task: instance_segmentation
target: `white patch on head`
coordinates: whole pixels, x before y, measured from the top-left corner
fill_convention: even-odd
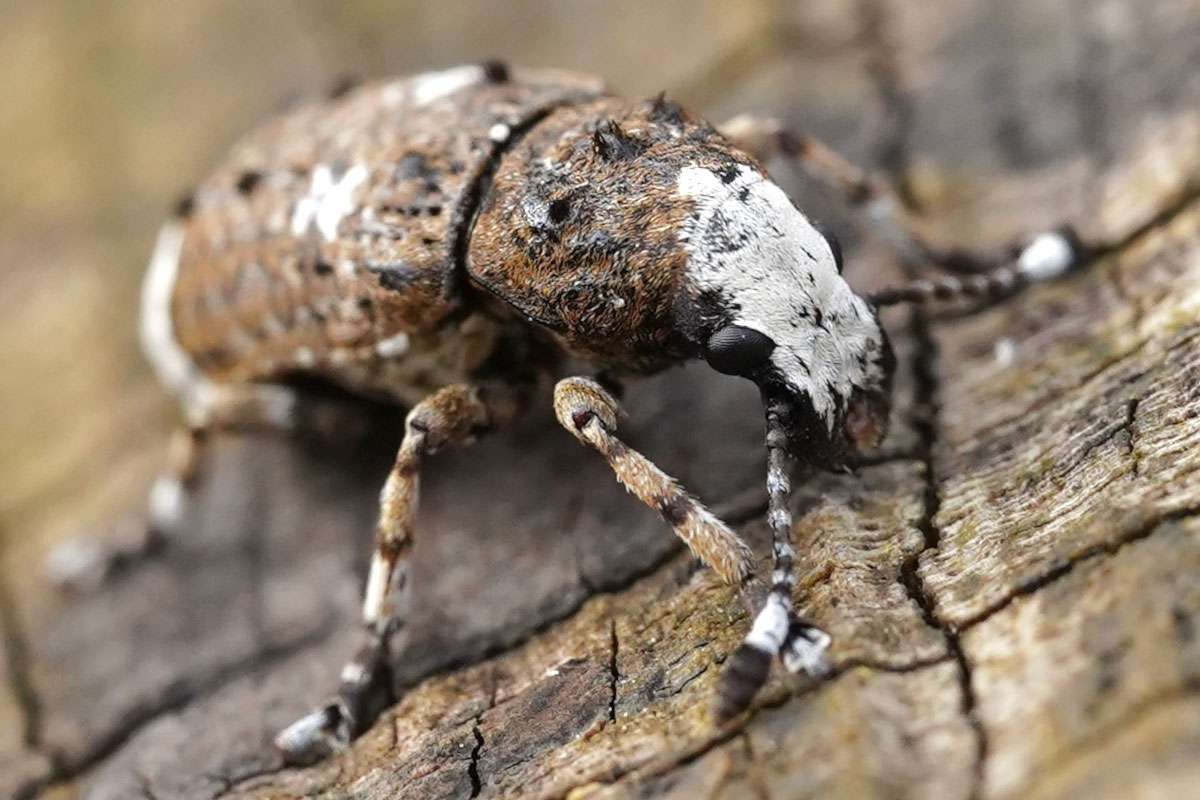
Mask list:
[[[439,71],[426,73],[396,83],[397,90],[417,107],[426,105],[471,85],[481,82],[485,78],[483,68],[477,65],[465,65]]]
[[[175,335],[171,306],[179,265],[184,233],[180,223],[170,223],[161,228],[142,287],[139,332],[142,349],[163,386],[180,397],[189,416],[198,415],[211,401],[212,385],[180,345]]]
[[[807,392],[817,413],[831,430],[840,398],[847,399],[853,388],[871,383],[873,365],[859,356],[882,345],[882,333],[869,305],[852,291],[838,272],[832,251],[824,238],[795,207],[779,187],[748,166],[739,166],[729,180],[708,168],[689,166],[680,171],[677,192],[695,203],[695,213],[687,219],[680,235],[689,256],[687,272],[699,289],[717,292],[735,309],[731,322],[766,334],[777,344],[770,359],[795,390]]]
[[[355,165],[335,180],[330,167],[323,164],[317,166],[313,171],[309,192],[296,205],[291,222],[291,233],[296,236],[303,236],[314,223],[324,239],[331,242],[336,239],[341,221],[357,207],[353,195],[368,176],[367,168],[361,164]]]

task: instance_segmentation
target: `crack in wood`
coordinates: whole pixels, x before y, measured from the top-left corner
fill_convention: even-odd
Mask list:
[[[468,768],[468,776],[471,783],[471,798],[478,798],[484,786],[479,771],[479,763],[480,755],[484,746],[484,739],[479,725],[482,719],[482,713],[476,717],[472,732],[475,743],[470,755],[470,762]]]
[[[227,664],[192,684],[182,683],[171,687],[153,701],[141,707],[136,706],[127,711],[118,724],[98,738],[81,754],[72,759],[57,751],[50,751],[52,766],[50,776],[22,785],[15,797],[26,798],[67,783],[112,756],[150,725],[165,715],[181,712],[197,700],[210,695],[239,679],[270,667],[324,641],[338,629],[336,621],[329,620],[314,631],[279,644],[272,645],[243,659]]]
[[[615,619],[610,619],[610,660],[609,664],[610,676],[610,694],[608,710],[608,718],[610,722],[616,722],[616,710],[618,690],[619,673],[618,668],[619,644]]]
[[[1081,551],[1065,561],[1042,574],[1020,584],[1011,592],[995,603],[957,625],[958,632],[963,633],[1002,611],[1018,599],[1031,595],[1069,575],[1080,564],[1095,558],[1113,556],[1129,545],[1147,539],[1168,524],[1200,515],[1200,505],[1184,507],[1168,512],[1137,520],[1135,524],[1127,526],[1127,532],[1115,539],[1095,544]]]
[[[910,328],[917,345],[914,361],[916,392],[914,423],[924,458],[925,480],[922,515],[917,525],[924,538],[923,549],[905,559],[900,570],[899,581],[920,611],[925,624],[941,633],[957,670],[961,696],[960,709],[972,731],[975,741],[974,777],[969,797],[973,799],[981,797],[985,764],[989,749],[987,732],[978,713],[970,663],[960,641],[958,632],[938,616],[935,599],[929,591],[920,572],[920,559],[923,554],[935,552],[941,547],[941,531],[934,522],[941,503],[933,456],[936,445],[939,413],[936,362],[938,355],[927,317],[921,309],[914,309],[910,322]]]
[[[943,656],[930,659],[920,659],[900,665],[872,664],[860,659],[852,659],[835,666],[822,677],[798,688],[780,685],[770,686],[760,692],[747,710],[710,735],[679,750],[638,766],[617,767],[604,776],[590,778],[586,785],[614,785],[628,777],[635,777],[639,782],[666,775],[679,768],[695,762],[714,749],[743,735],[747,727],[761,711],[782,707],[792,700],[815,693],[855,670],[862,669],[891,674],[908,674],[940,665],[949,661],[948,657]],[[576,785],[554,795],[555,800],[565,800],[582,786]]]

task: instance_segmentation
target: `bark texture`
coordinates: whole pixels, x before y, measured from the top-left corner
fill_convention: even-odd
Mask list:
[[[748,714],[717,730],[709,713],[717,673],[749,623],[729,589],[692,563],[657,517],[620,491],[601,462],[553,423],[548,394],[522,423],[466,450],[437,455],[427,477],[416,550],[412,639],[396,663],[412,690],[345,754],[308,770],[284,769],[268,745],[273,732],[326,695],[351,648],[376,499],[400,426],[384,422],[369,443],[332,450],[265,436],[219,436],[208,454],[184,536],[152,561],[133,567],[98,593],[57,600],[37,577],[21,531],[8,524],[0,609],[4,678],[0,694],[0,795],[20,797],[776,798],[1184,797],[1200,783],[1200,112],[1200,3],[1169,0],[1052,3],[951,0],[935,3],[825,0],[763,10],[737,42],[696,45],[705,55],[674,81],[681,96],[715,118],[740,110],[774,111],[892,176],[938,240],[980,249],[1001,249],[1017,235],[1069,222],[1102,251],[1086,271],[973,315],[888,313],[902,367],[891,436],[879,456],[854,475],[822,476],[796,490],[800,609],[835,636],[833,674],[808,683],[775,674]],[[672,372],[629,388],[629,439],[716,507],[765,553],[762,429],[754,390],[700,368]],[[886,246],[857,234],[846,261],[851,282],[869,288],[897,276]],[[854,221],[827,193],[776,167],[801,204],[852,233]]]

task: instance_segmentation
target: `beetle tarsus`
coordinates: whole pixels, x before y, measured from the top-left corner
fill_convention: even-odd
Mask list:
[[[829,674],[833,668],[826,655],[833,639],[827,632],[801,619],[793,618],[789,624],[789,629],[780,651],[780,657],[784,667],[788,672],[794,674],[803,673],[814,678],[820,678]]]
[[[730,656],[720,678],[716,693],[715,715],[718,724],[724,724],[748,709],[753,698],[764,684],[769,674],[772,654],[751,644],[743,643]]]

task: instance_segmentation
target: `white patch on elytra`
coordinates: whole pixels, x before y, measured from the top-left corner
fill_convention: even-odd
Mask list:
[[[484,69],[477,65],[465,65],[439,71],[426,73],[398,81],[385,87],[383,98],[386,103],[394,103],[407,100],[417,107],[426,105],[468,86],[481,82],[484,77]]]
[[[378,342],[375,347],[376,353],[383,358],[393,358],[397,356],[402,355],[408,351],[410,344],[409,336],[406,333],[402,332]]]
[[[328,165],[321,164],[314,169],[308,194],[297,203],[291,221],[291,233],[296,236],[302,236],[315,224],[324,239],[331,242],[336,239],[341,221],[356,208],[354,193],[367,180],[368,172],[364,165],[356,164],[336,179]]]
[[[180,345],[175,334],[171,307],[182,249],[184,232],[180,223],[168,223],[160,231],[142,287],[139,332],[142,349],[163,386],[180,397],[189,416],[201,415],[210,403],[213,387]]]
[[[882,347],[882,333],[870,307],[843,281],[828,243],[778,186],[749,166],[739,166],[728,181],[709,168],[694,166],[682,168],[677,181],[678,193],[694,202],[694,212],[685,222],[680,237],[689,255],[687,273],[699,289],[717,292],[735,311],[731,322],[766,334],[777,344],[770,359],[794,389],[808,394],[815,410],[832,430],[839,403],[849,397],[854,387],[863,387],[876,378],[871,358],[860,357]]]

